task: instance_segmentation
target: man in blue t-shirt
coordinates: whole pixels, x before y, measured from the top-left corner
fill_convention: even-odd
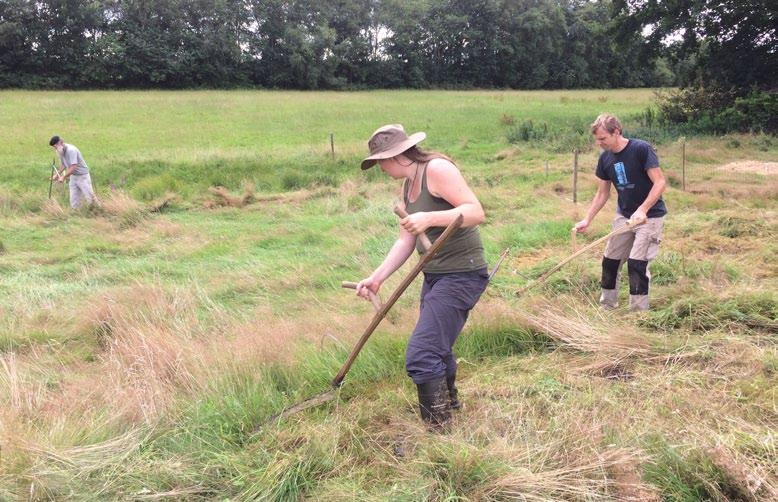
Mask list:
[[[657,256],[667,209],[661,196],[665,189],[666,182],[653,148],[647,142],[622,136],[622,126],[614,115],[602,114],[591,124],[591,131],[598,145],[602,150],[596,170],[598,180],[597,191],[585,218],[574,226],[577,232],[586,232],[592,220],[609,199],[611,183],[616,187],[618,194],[617,213],[612,225],[613,230],[623,227],[629,222],[633,224],[645,223],[611,238],[607,244],[602,263],[601,295],[600,302],[604,308],[615,308],[618,304],[618,277],[622,265],[626,260],[628,267],[630,294],[630,308],[634,310],[647,310],[650,276],[647,264]]]

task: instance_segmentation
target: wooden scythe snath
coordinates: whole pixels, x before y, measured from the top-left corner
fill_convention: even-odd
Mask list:
[[[444,231],[432,245],[425,252],[411,271],[402,281],[389,298],[386,303],[381,304],[376,294],[370,297],[376,311],[371,321],[351,351],[347,359],[338,373],[331,382],[331,389],[315,395],[289,407],[272,417],[264,424],[270,424],[306,409],[320,405],[334,398],[351,366],[371,335],[393,306],[422,270],[438,252],[451,235],[462,226],[464,217],[460,214]],[[355,288],[357,284],[345,282],[341,286]],[[262,424],[254,430],[259,431]]]
[[[640,225],[644,224],[645,220],[637,223],[628,222],[625,226],[621,227],[598,239],[577,251],[543,273],[542,275],[519,290],[515,292],[515,295],[520,296],[530,289],[545,282],[550,276],[572,260],[603,242],[615,236],[631,230]],[[573,247],[575,247],[575,241],[573,241]]]

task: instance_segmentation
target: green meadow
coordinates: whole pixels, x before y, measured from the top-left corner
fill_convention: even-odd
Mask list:
[[[762,135],[680,138],[643,126],[638,119],[653,102],[653,90],[585,91],[378,91],[349,93],[260,91],[0,92],[0,407],[0,500],[773,500],[778,498],[778,349],[778,243],[778,138]],[[384,123],[402,123],[409,132],[426,131],[424,146],[452,155],[484,206],[488,218],[481,231],[490,265],[506,247],[510,252],[457,342],[463,407],[444,436],[426,431],[417,418],[415,389],[404,373],[404,347],[416,317],[419,283],[412,285],[365,346],[334,400],[272,424],[267,419],[290,405],[327,388],[374,312],[339,282],[364,278],[378,265],[398,234],[391,208],[400,187],[377,169],[359,170],[370,133]],[[594,192],[595,151],[587,126],[603,110],[620,115],[629,133],[653,139],[670,186],[664,196],[670,210],[660,256],[652,265],[652,311],[601,311],[597,306],[601,247],[589,252],[519,298],[514,292],[572,253],[570,228],[585,212]],[[71,211],[61,184],[48,196],[53,133],[78,146],[89,165],[101,205]],[[588,236],[577,236],[579,247],[608,233],[614,194]],[[385,299],[411,269],[415,256],[383,286]],[[573,202],[572,150],[580,150],[577,202]]]
[[[235,188],[244,180],[251,180],[262,190],[284,189],[286,184],[336,181],[353,174],[354,161],[364,153],[367,136],[381,124],[401,122],[410,130],[429,130],[428,148],[444,149],[464,162],[480,167],[505,145],[506,127],[502,120],[544,122],[556,130],[585,129],[592,116],[606,109],[619,109],[626,113],[639,113],[651,103],[651,90],[631,91],[523,92],[434,92],[390,91],[350,93],[255,92],[251,91],[129,92],[3,92],[0,106],[1,132],[8,140],[0,155],[4,167],[2,181],[18,189],[29,189],[36,173],[45,180],[51,149],[47,147],[50,136],[57,133],[76,144],[95,167],[93,176],[98,184],[125,184],[139,197],[151,198],[171,189],[188,196],[215,184]],[[330,133],[333,137],[336,156],[334,163],[331,158]]]

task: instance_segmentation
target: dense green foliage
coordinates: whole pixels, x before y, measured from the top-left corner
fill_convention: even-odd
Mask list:
[[[735,89],[725,90],[716,88],[690,87],[660,95],[657,103],[659,108],[658,121],[665,126],[678,126],[688,133],[709,133],[720,134],[734,131],[743,132],[761,132],[774,133],[778,132],[778,92],[759,91],[755,89],[742,97]]]
[[[635,0],[615,0],[614,5],[617,12],[616,25],[624,40],[628,40],[636,32],[647,31],[643,50],[644,58],[661,52],[674,66],[683,86],[734,87],[745,92],[751,87],[768,88],[774,87],[778,74],[778,37],[776,33],[776,18],[778,7],[775,2],[764,0],[685,0],[670,2]]]
[[[141,0],[105,0],[86,2],[71,0],[0,0],[0,87],[91,88],[165,88],[253,86],[300,89],[467,87],[556,88],[655,86],[673,84],[673,76],[657,58],[640,59],[641,39],[638,31],[616,43],[612,38],[611,0],[592,2],[545,0],[373,0],[366,2],[351,0],[165,0],[153,2]]]
[[[775,133],[778,129],[778,95],[775,91],[775,83],[778,78],[778,38],[776,31],[777,3],[764,0],[741,1],[686,0],[675,2],[645,2],[641,0],[617,0],[613,3],[616,10],[615,24],[623,40],[630,40],[636,30],[647,34],[640,53],[644,59],[661,54],[670,65],[683,88],[660,97],[658,119],[666,126],[677,126],[685,133],[714,133],[761,131]]]

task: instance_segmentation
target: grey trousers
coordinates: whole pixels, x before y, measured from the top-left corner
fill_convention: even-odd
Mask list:
[[[605,250],[602,266],[602,292],[599,303],[606,308],[616,308],[618,304],[618,290],[620,271],[624,262],[628,262],[628,268],[630,288],[630,309],[635,310],[648,310],[649,306],[648,294],[651,275],[647,265],[657,256],[661,239],[664,223],[664,217],[648,218],[645,224],[637,226],[633,230],[613,237],[609,240]],[[618,213],[611,224],[614,231],[626,225],[629,220]]]
[[[485,268],[477,271],[442,274],[425,274],[421,295],[420,315],[406,350],[406,371],[416,385],[423,384],[442,377],[452,376],[456,373],[457,365],[452,348],[466,321],[470,311],[475,305],[488,284],[488,274]]]
[[[92,186],[91,177],[89,173],[82,175],[71,175],[69,179],[70,201],[71,208],[76,208],[80,206],[82,202],[86,200],[90,205],[94,200],[94,192]]]

